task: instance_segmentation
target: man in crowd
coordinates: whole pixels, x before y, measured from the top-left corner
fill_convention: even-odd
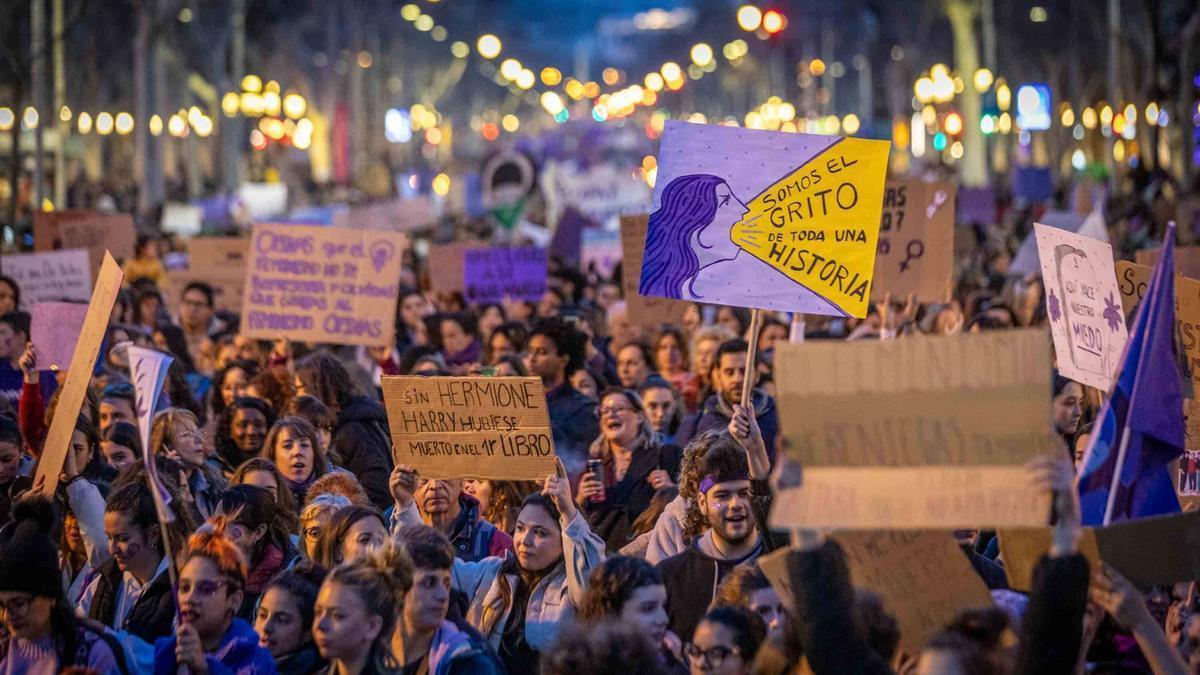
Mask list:
[[[389,517],[390,529],[394,532],[401,527],[415,523],[410,510],[415,505],[424,524],[433,528],[449,541],[454,549],[456,557],[468,562],[475,562],[489,556],[501,556],[513,549],[513,540],[509,535],[482,518],[479,501],[462,491],[462,479],[438,479],[418,480],[412,468],[406,465],[396,465],[389,480],[389,488],[396,502]]]
[[[526,360],[529,373],[542,379],[545,390],[553,438],[557,454],[563,461],[570,475],[576,476],[584,470],[589,445],[599,436],[599,424],[596,411],[596,402],[578,391],[570,383],[569,377],[584,365],[584,335],[559,318],[538,320],[533,329],[528,343]]]
[[[193,281],[186,286],[182,292],[179,307],[179,321],[185,335],[190,355],[195,363],[200,364],[204,359],[203,348],[206,340],[225,329],[224,323],[214,314],[214,291],[210,285],[202,281]]]
[[[712,429],[724,429],[729,425],[735,405],[741,402],[743,384],[747,376],[746,369],[749,346],[745,340],[735,338],[722,343],[717,350],[710,373],[714,393],[703,402],[700,410],[684,419],[675,437],[675,442],[682,447],[694,437]],[[762,390],[755,388],[752,393],[752,404],[772,466],[775,461],[775,440],[779,429],[777,412],[774,398]],[[757,373],[750,374],[757,384]]]

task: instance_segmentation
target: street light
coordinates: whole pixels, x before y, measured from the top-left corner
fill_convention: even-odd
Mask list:
[[[502,49],[502,44],[499,38],[491,34],[486,34],[479,37],[476,44],[477,51],[484,59],[494,59],[499,55]]]
[[[762,28],[769,34],[774,35],[779,33],[786,27],[787,23],[786,17],[778,11],[772,9],[767,11],[762,18]]]
[[[759,28],[762,22],[763,16],[761,10],[752,5],[744,5],[737,11],[737,20],[740,27],[747,32],[753,32]]]
[[[690,55],[691,59],[695,65],[702,67],[709,65],[713,59],[713,49],[707,44],[702,42],[695,45],[691,48]]]

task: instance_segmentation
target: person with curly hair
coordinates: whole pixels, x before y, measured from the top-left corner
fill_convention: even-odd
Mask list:
[[[219,459],[227,476],[246,460],[258,456],[262,449],[267,432],[276,421],[275,413],[269,404],[261,399],[246,397],[240,397],[231,402],[221,415],[216,432],[215,445]]]
[[[155,643],[154,675],[175,675],[183,665],[193,673],[274,672],[272,654],[259,644],[259,637],[250,624],[236,615],[244,599],[247,570],[247,563],[240,549],[225,533],[225,520],[219,517],[211,528],[197,532],[191,536],[179,570],[177,587],[178,623],[173,636],[158,639]]]
[[[576,624],[564,630],[559,639],[542,660],[542,675],[627,675],[634,673],[641,675],[666,675],[660,665],[659,649],[635,626],[613,618],[597,624]]]
[[[585,596],[578,615],[581,622],[592,626],[611,618],[635,626],[640,634],[649,638],[650,642],[660,647],[660,667],[664,672],[679,673],[688,672],[678,657],[682,646],[677,636],[668,630],[667,594],[660,571],[642,559],[618,556],[606,560],[592,571]]]

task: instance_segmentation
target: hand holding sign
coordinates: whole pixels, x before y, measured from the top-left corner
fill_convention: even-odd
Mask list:
[[[556,473],[547,477],[544,483],[542,494],[553,500],[563,519],[567,522],[573,520],[577,511],[571,493],[570,482],[565,468],[560,459],[555,457]]]

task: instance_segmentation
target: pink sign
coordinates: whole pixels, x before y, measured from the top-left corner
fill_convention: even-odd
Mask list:
[[[61,370],[69,367],[88,309],[87,303],[54,302],[42,302],[33,305],[31,313],[31,340],[36,347],[38,368],[42,370]]]

